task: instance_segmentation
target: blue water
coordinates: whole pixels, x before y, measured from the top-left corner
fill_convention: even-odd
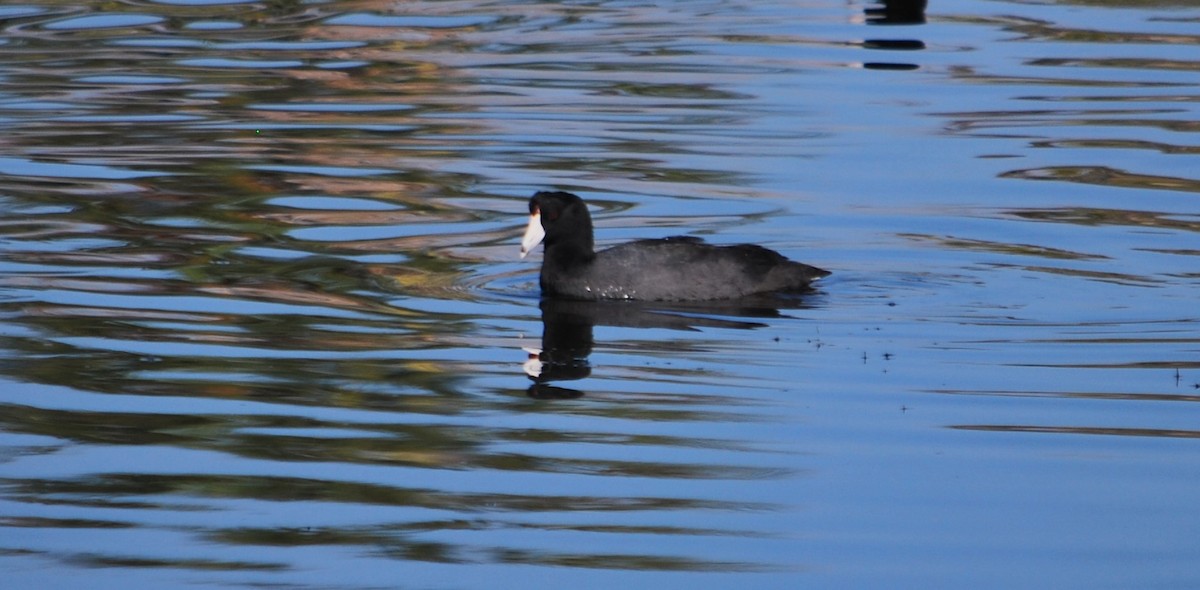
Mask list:
[[[6,588],[596,588],[627,587],[750,588],[1192,588],[1200,585],[1200,452],[1200,274],[1198,10],[1188,2],[933,2],[919,19],[885,14],[862,2],[542,2],[272,3],[172,0],[77,6],[35,1],[0,8],[0,563]],[[529,195],[540,189],[572,190],[590,202],[600,244],[684,234],[718,243],[755,242],[835,273],[805,298],[707,306],[540,302],[537,256],[517,257]]]

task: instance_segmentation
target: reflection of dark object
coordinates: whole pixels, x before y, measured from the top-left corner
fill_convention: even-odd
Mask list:
[[[717,327],[731,329],[750,329],[764,327],[762,323],[726,318],[764,318],[781,317],[778,307],[799,308],[806,307],[797,296],[763,295],[734,302],[706,303],[664,303],[629,301],[584,301],[546,298],[541,301],[543,328],[542,349],[531,353],[524,369],[533,383],[527,390],[528,396],[537,399],[571,399],[583,396],[583,392],[549,384],[553,381],[580,380],[592,375],[588,358],[594,347],[593,331],[594,325],[682,330],[694,330],[700,327]]]
[[[559,302],[544,300],[541,305],[543,325],[542,350],[535,352],[531,351],[530,361],[525,364],[525,371],[534,382],[526,393],[534,399],[571,399],[583,396],[582,392],[549,385],[549,381],[576,380],[583,379],[592,373],[587,359],[593,348],[593,327],[596,321],[584,311],[577,311],[573,302]]]
[[[529,397],[535,399],[552,400],[575,399],[582,397],[583,392],[576,390],[567,388],[559,387],[545,383],[535,383],[528,388],[527,393]]]
[[[587,360],[593,348],[593,328],[595,320],[584,313],[577,312],[572,302],[543,301],[541,306],[543,323],[542,349],[538,355],[540,365],[537,376],[530,375],[537,381],[542,382],[554,380],[575,380],[584,378],[590,375],[591,370]]]
[[[915,70],[919,69],[918,64],[885,62],[864,62],[863,65],[864,69],[879,70],[887,70],[902,71]]]
[[[862,47],[868,49],[891,50],[904,50],[908,51],[925,49],[926,45],[922,41],[916,40],[895,40],[869,39],[862,42]]]
[[[926,0],[880,0],[880,5],[864,9],[868,25],[912,25],[925,23]],[[907,39],[869,39],[862,43],[863,48],[875,50],[906,51],[922,50],[926,48],[925,43],[919,40]],[[864,62],[863,67],[867,69],[882,70],[915,70],[919,68],[918,64],[903,62]]]
[[[927,4],[926,0],[879,0],[880,6],[864,9],[868,24],[881,25],[904,24],[925,24],[925,11]]]
[[[725,246],[708,245],[696,238],[684,237],[635,241],[598,252],[594,251],[592,221],[586,205],[578,196],[563,192],[538,192],[530,201],[531,220],[522,243],[522,255],[544,240],[545,245],[540,284],[544,295],[587,300],[624,299],[685,301],[735,299],[758,293],[781,291],[801,291],[809,288],[812,281],[828,275],[828,271],[789,260],[777,252],[752,244]]]

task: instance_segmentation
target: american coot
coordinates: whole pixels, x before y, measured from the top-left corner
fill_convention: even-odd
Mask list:
[[[540,280],[543,295],[591,300],[606,299],[629,299],[671,301],[689,301],[734,299],[761,293],[806,290],[813,281],[830,274],[825,270],[789,260],[779,253],[757,245],[745,244],[726,246],[711,245],[692,237],[638,240],[595,253],[591,218],[583,199],[569,192],[543,192],[535,193],[528,204],[531,218],[522,242],[521,253],[522,258],[540,242],[545,244]]]

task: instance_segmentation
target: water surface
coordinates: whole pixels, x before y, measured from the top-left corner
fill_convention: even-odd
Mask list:
[[[1200,342],[1199,12],[1187,2],[938,2],[914,16],[856,2],[249,2],[234,0],[135,0],[86,7],[35,1],[0,8],[0,568],[12,588],[196,588],[755,587],[1190,588],[1199,584]],[[529,194],[547,188],[576,191],[591,202],[601,243],[684,234],[719,242],[756,242],[835,273],[805,298],[698,306],[540,302],[536,261],[516,256]]]

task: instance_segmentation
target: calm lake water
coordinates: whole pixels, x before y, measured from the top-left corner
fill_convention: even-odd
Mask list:
[[[39,0],[0,5],[0,567],[6,588],[786,588],[1200,588],[1200,8],[1186,0],[934,1],[921,19],[855,1],[696,0],[651,2],[124,0],[86,5]],[[710,307],[539,302],[538,255],[517,258],[529,194],[540,189],[574,190],[592,203],[600,243],[685,234],[721,243],[756,242],[835,273],[806,298]]]

